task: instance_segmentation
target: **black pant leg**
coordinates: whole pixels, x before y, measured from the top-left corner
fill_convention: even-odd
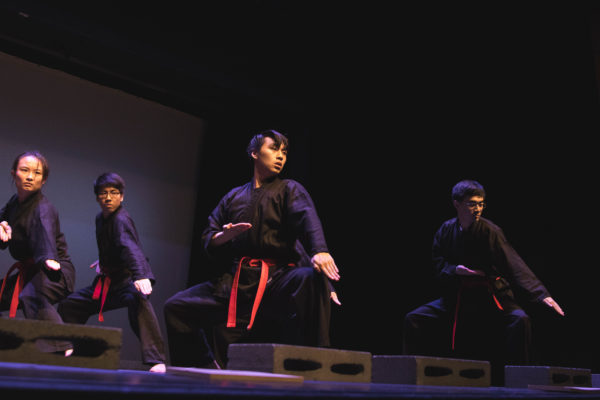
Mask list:
[[[452,312],[445,303],[443,299],[438,299],[421,306],[406,314],[404,321],[403,336],[403,354],[410,355],[420,355],[429,356],[446,357],[450,355],[452,339]]]
[[[87,322],[90,316],[98,313],[100,308],[100,304],[98,300],[93,300],[92,298],[94,287],[92,286],[88,286],[73,293],[63,300],[58,305],[58,311],[63,321],[67,323],[84,324]]]
[[[257,322],[255,326],[258,330],[262,330],[265,340],[272,342],[301,345],[326,347],[330,345],[330,332],[331,302],[326,277],[310,267],[283,267],[275,273],[266,288],[264,297],[257,314]]]
[[[133,283],[131,283],[118,289],[109,291],[105,306],[107,310],[127,307],[128,311],[128,317],[130,326],[136,337],[140,340],[142,360],[144,364],[153,365],[166,362],[165,346],[162,333],[153,307],[148,296],[143,294],[136,289]]]
[[[505,364],[520,365],[526,365],[530,364],[531,360],[532,330],[531,320],[528,314],[520,307],[507,308],[503,316],[503,320],[505,339],[505,345],[503,361]]]
[[[227,316],[227,309],[228,305],[224,299],[219,299],[213,295],[214,289],[212,282],[204,282],[177,293],[166,301],[164,307],[164,314],[167,330],[168,345],[171,365],[178,366],[203,367],[215,360],[223,367],[226,363],[215,345],[216,338],[212,331],[225,323]],[[227,344],[220,346],[226,349]]]
[[[55,306],[55,304],[65,298],[68,294],[67,285],[64,277],[60,271],[53,271],[39,270],[27,275],[27,280],[19,297],[19,304],[23,311],[25,318],[46,321],[58,324],[64,323]],[[61,352],[71,347],[70,342],[57,340],[39,340],[35,342],[37,346],[42,352]]]

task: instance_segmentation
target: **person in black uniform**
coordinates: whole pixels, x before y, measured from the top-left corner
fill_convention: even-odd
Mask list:
[[[72,294],[60,303],[58,309],[64,321],[70,323],[85,324],[91,315],[99,314],[99,320],[103,322],[103,312],[120,308],[127,307],[130,326],[140,340],[143,363],[151,366],[150,372],[165,372],[166,357],[163,339],[155,312],[149,299],[155,279],[148,260],[144,253],[134,222],[123,205],[125,182],[117,173],[106,173],[99,176],[94,183],[94,192],[101,209],[95,220],[99,259],[89,267],[96,269],[97,275],[92,284]],[[77,351],[77,347],[68,352]]]
[[[502,354],[504,363],[516,365],[530,364],[531,328],[530,317],[518,303],[516,294],[523,295],[529,302],[544,304],[563,317],[564,312],[548,291],[505,238],[503,231],[491,221],[481,216],[485,205],[485,190],[481,184],[472,180],[465,180],[457,183],[452,190],[452,200],[458,216],[443,223],[433,238],[432,257],[438,283],[442,293],[441,297],[410,312],[405,316],[403,345],[405,354],[437,356],[448,356],[456,354],[468,354],[472,358],[485,354],[480,352],[482,340],[490,340],[491,336],[471,335],[472,328],[487,326],[497,333],[503,341],[495,344]]]
[[[51,202],[42,194],[42,188],[49,177],[49,166],[45,157],[39,151],[26,151],[15,158],[11,169],[11,173],[17,192],[0,211],[0,249],[8,248],[12,257],[17,261],[8,271],[5,277],[0,282],[0,311],[9,310],[9,317],[15,317],[18,308],[22,309],[24,318],[63,323],[54,305],[73,291],[75,279],[75,269],[70,258],[65,237],[61,231],[58,212]],[[39,347],[43,352],[62,352],[70,345],[61,341],[45,340],[37,342]]]
[[[182,366],[203,366],[214,362],[219,369],[227,364],[227,345],[242,340],[253,340],[302,345],[329,346],[330,300],[340,303],[330,281],[337,281],[340,277],[338,268],[328,250],[322,227],[312,200],[305,188],[296,181],[278,177],[287,160],[288,140],[283,134],[272,130],[259,133],[252,138],[246,150],[254,165],[252,180],[244,185],[234,188],[222,198],[208,218],[208,225],[202,235],[203,246],[214,263],[224,260],[224,269],[218,278],[193,286],[174,295],[165,303],[164,311],[172,365]]]

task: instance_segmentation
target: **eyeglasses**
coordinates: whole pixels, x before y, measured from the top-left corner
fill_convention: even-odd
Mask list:
[[[108,197],[109,195],[112,197],[116,197],[120,195],[121,193],[120,191],[116,190],[111,190],[110,192],[104,191],[98,193],[98,197],[104,199]]]
[[[473,209],[474,209],[477,207],[484,209],[486,208],[486,203],[482,201],[481,202],[469,201],[468,201],[464,203],[468,208]]]

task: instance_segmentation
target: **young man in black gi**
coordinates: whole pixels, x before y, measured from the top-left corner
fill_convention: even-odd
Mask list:
[[[103,312],[120,308],[127,307],[130,325],[136,335],[140,339],[143,363],[151,366],[150,372],[165,372],[166,357],[162,335],[154,310],[149,299],[155,279],[148,261],[143,251],[134,222],[122,204],[124,197],[125,182],[117,173],[106,173],[99,176],[94,183],[94,189],[101,211],[96,217],[96,236],[99,254],[99,259],[89,267],[95,269],[98,274],[91,285],[74,293],[59,304],[59,312],[65,322],[84,324],[91,315],[99,314],[99,320],[103,322]]]
[[[503,334],[500,341],[494,344],[503,354],[505,363],[524,366],[530,362],[531,327],[530,317],[517,302],[513,291],[524,294],[532,302],[540,302],[553,309],[560,315],[564,315],[563,311],[550,295],[548,291],[507,241],[501,228],[481,216],[485,205],[485,189],[476,181],[466,180],[457,183],[452,190],[452,200],[458,216],[443,223],[434,236],[432,251],[433,262],[442,297],[417,308],[406,315],[404,329],[404,353],[414,355],[451,356],[454,350],[464,350],[478,342],[483,336],[472,335],[470,331],[485,326]],[[465,353],[474,359],[483,353]],[[485,336],[487,341],[493,336]]]
[[[251,182],[233,189],[223,197],[209,217],[207,226],[202,235],[204,247],[213,261],[225,259],[225,271],[216,279],[199,284],[176,294],[167,300],[164,309],[172,366],[204,366],[215,362],[218,369],[227,363],[227,345],[243,339],[312,346],[329,346],[330,299],[339,304],[329,280],[336,281],[340,278],[339,271],[327,247],[322,227],[311,198],[303,186],[295,181],[278,177],[287,160],[288,139],[277,131],[266,131],[253,136],[246,151],[254,162],[254,173]]]

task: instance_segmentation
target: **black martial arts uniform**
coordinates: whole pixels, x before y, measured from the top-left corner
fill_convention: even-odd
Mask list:
[[[148,261],[143,251],[134,222],[124,207],[122,205],[105,219],[100,212],[96,218],[96,236],[99,254],[99,262],[101,266],[101,274],[96,277],[90,286],[81,289],[61,302],[58,309],[64,321],[71,323],[85,324],[91,315],[99,314],[99,319],[103,321],[102,312],[127,307],[130,326],[140,340],[142,357],[144,364],[152,365],[166,362],[166,357],[163,340],[157,318],[148,296],[141,293],[134,286],[135,281],[148,278],[154,285],[155,279]]]
[[[531,328],[530,316],[517,304],[515,294],[524,295],[529,302],[540,302],[550,295],[548,291],[507,241],[501,228],[485,218],[481,218],[464,231],[456,217],[445,222],[435,234],[432,249],[433,262],[442,294],[441,298],[417,308],[406,315],[404,331],[404,353],[437,356],[454,355],[453,350],[474,359],[486,357],[486,351],[481,352],[481,344],[495,346],[504,359],[505,363],[525,365],[530,362]],[[486,277],[466,277],[455,274],[457,265],[484,272]]]
[[[25,318],[49,321],[55,323],[63,322],[53,305],[73,292],[75,277],[75,269],[70,258],[64,234],[61,232],[58,213],[56,209],[39,190],[20,204],[15,194],[0,211],[0,221],[7,221],[12,229],[12,238],[7,242],[0,242],[0,248],[4,249],[8,247],[11,255],[17,262],[9,270],[6,277],[0,283],[3,288],[0,304],[0,310],[10,310],[9,316],[15,316],[17,306],[22,309]],[[68,347],[68,343],[52,341],[37,342],[42,351],[62,351]],[[54,260],[59,262],[61,268],[57,271],[48,269],[45,264],[46,260]],[[12,269],[18,273],[8,276]]]
[[[252,182],[234,189],[222,198],[210,216],[202,237],[204,247],[214,262],[225,259],[225,270],[217,278],[194,286],[176,294],[167,301],[164,308],[172,365],[201,366],[209,362],[211,357],[222,366],[226,364],[226,352],[228,344],[241,340],[329,347],[330,292],[326,276],[313,270],[309,256],[328,251],[321,224],[311,198],[303,186],[295,181],[276,178],[255,189]],[[210,242],[214,234],[223,230],[223,224],[251,222],[252,228],[223,245],[211,247]],[[264,279],[264,294],[260,302],[261,275]]]

